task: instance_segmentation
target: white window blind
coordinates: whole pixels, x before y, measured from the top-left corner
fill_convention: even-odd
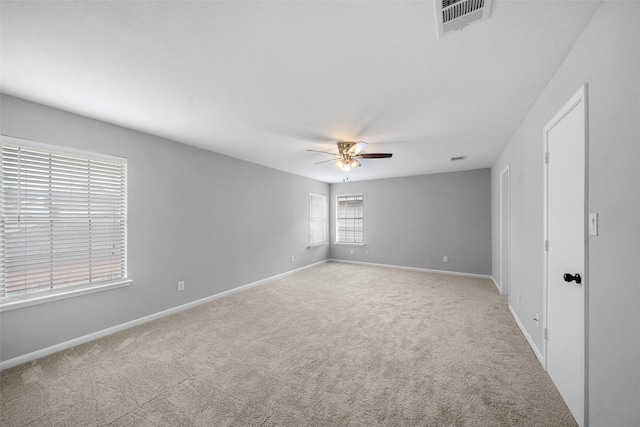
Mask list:
[[[360,244],[364,243],[364,197],[361,193],[356,195],[341,195],[337,196],[336,216],[336,241],[339,243],[353,243]]]
[[[126,237],[127,215],[126,181],[127,169],[126,159],[70,153],[38,144],[26,144],[9,142],[3,137],[1,148],[1,183],[0,204],[1,208],[0,241],[0,298],[19,296],[41,295],[43,291],[54,291],[71,287],[102,284],[126,278]]]
[[[310,246],[324,244],[328,243],[328,224],[327,205],[326,201],[328,197],[324,194],[310,193]]]

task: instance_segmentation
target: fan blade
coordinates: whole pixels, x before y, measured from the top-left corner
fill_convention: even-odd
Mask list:
[[[367,147],[368,143],[367,143],[363,141],[359,141],[350,148],[348,152],[352,154],[358,154],[364,149]]]
[[[329,160],[328,160],[323,161],[319,162],[313,164],[316,165],[328,162],[336,161],[336,159],[331,159]]]
[[[339,154],[335,153],[332,153],[324,151],[314,150],[307,150],[305,151],[311,152],[315,152],[328,154],[337,156]]]
[[[388,158],[392,157],[393,153],[366,153],[364,154],[359,154],[356,156],[357,158],[368,159],[373,159]]]

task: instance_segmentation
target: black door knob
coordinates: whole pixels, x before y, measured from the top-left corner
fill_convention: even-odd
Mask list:
[[[578,284],[580,284],[582,280],[580,274],[570,275],[572,274],[566,273],[565,273],[563,277],[564,277],[564,281],[569,282],[574,281]]]

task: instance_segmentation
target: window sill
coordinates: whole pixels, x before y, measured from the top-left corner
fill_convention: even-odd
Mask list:
[[[337,242],[332,243],[335,245],[353,246],[365,246],[365,243],[353,243]]]
[[[309,245],[308,244],[307,248],[312,248],[324,246],[328,246],[329,244],[329,242],[323,242],[325,243],[321,243]]]
[[[6,297],[0,301],[0,312],[3,312],[30,306],[37,305],[74,297],[128,286],[132,283],[132,279],[123,279],[118,281],[95,285],[84,286],[61,291],[56,291],[45,294],[41,293],[31,296],[22,296]]]

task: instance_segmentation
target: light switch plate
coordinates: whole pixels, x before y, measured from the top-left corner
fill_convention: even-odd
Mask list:
[[[589,234],[597,236],[598,234],[598,214],[596,213],[589,213],[588,220],[589,224],[588,225],[589,230]]]

